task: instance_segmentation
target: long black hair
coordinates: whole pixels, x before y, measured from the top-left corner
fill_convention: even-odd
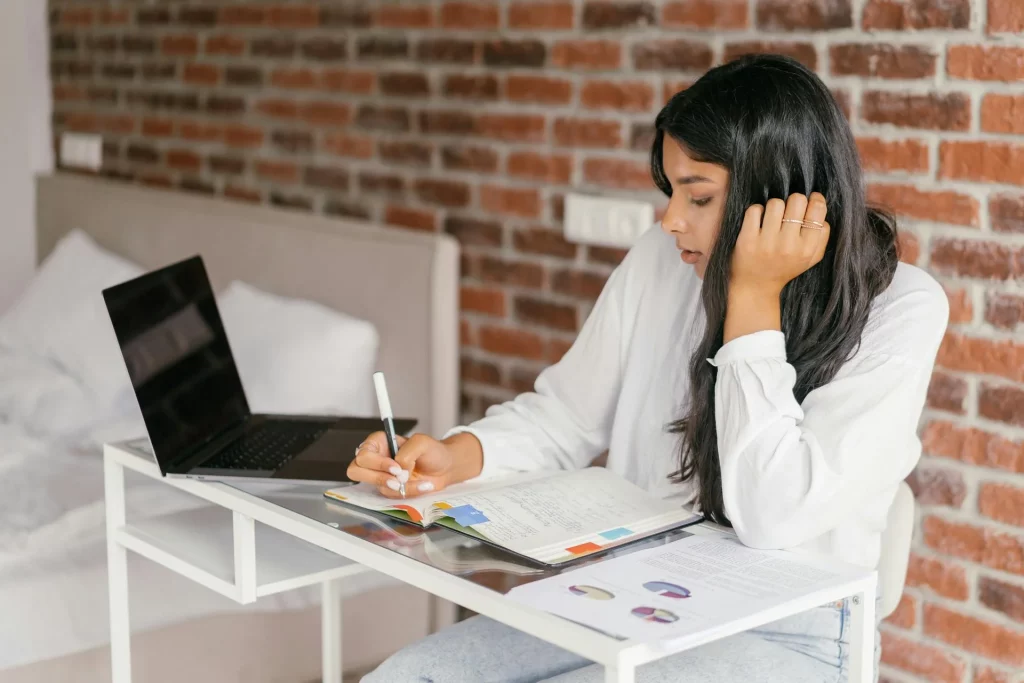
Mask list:
[[[731,260],[745,210],[753,203],[765,204],[770,198],[786,199],[790,194],[819,192],[826,198],[830,237],[823,260],[787,284],[781,295],[781,320],[788,360],[796,370],[795,398],[800,402],[810,391],[827,383],[858,348],[873,299],[890,284],[898,261],[896,225],[891,215],[866,205],[857,149],[847,121],[831,92],[814,73],[791,58],[778,55],[748,55],[712,69],[687,89],[673,96],[657,116],[651,155],[652,174],[658,187],[669,197],[673,191],[662,165],[662,144],[666,134],[679,143],[691,158],[724,166],[730,173],[722,223],[706,267],[701,295],[707,324],[689,364],[691,397],[684,416],[670,424],[670,430],[682,435],[676,480],[695,480],[698,504],[705,515],[716,523],[729,524],[723,500],[715,417],[716,368],[707,362],[722,345]]]

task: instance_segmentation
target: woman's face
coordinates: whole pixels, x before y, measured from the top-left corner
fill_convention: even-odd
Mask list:
[[[724,167],[710,163],[696,161],[689,157],[677,141],[668,135],[664,135],[662,154],[663,172],[672,185],[672,195],[661,223],[663,230],[674,238],[684,262],[693,266],[698,277],[703,279],[711,249],[718,234],[723,215],[729,175]]]

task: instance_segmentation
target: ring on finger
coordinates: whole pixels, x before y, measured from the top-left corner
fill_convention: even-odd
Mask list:
[[[781,223],[794,223],[803,224],[806,222],[801,219],[790,218],[789,218],[782,219]]]
[[[806,227],[811,227],[813,226],[819,229],[825,228],[824,223],[807,219],[801,221],[802,225]]]

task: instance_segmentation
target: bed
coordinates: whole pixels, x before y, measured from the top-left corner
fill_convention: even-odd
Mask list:
[[[457,245],[451,238],[124,185],[86,176],[59,174],[38,179],[38,252],[41,262],[74,231],[82,231],[101,248],[150,269],[201,253],[216,291],[238,280],[277,296],[312,302],[371,323],[379,335],[376,366],[387,372],[395,413],[419,418],[418,430],[438,435],[458,421]],[[6,511],[0,506],[0,524],[6,523],[6,545],[0,529],[0,683],[33,683],[56,680],[109,681],[100,441],[131,436],[141,423],[130,417],[77,432],[88,436],[65,439],[40,434],[11,417],[0,420],[0,494],[12,497]],[[308,681],[319,673],[319,613],[316,594],[297,590],[242,608],[136,556],[129,567],[133,612],[133,665],[137,681]],[[373,574],[346,586],[345,668],[362,669],[452,618],[452,607]],[[155,490],[143,484],[129,490],[130,514],[159,514],[201,504],[174,491]],[[401,606],[406,618],[396,625],[385,616]],[[19,362],[9,354],[0,358],[0,368]]]

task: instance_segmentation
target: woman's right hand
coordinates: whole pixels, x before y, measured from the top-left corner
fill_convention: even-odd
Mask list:
[[[370,483],[375,486],[381,494],[389,498],[401,498],[399,482],[404,481],[408,498],[438,491],[454,483],[455,456],[451,447],[424,434],[415,434],[410,438],[398,437],[399,450],[394,460],[389,457],[386,435],[382,430],[368,436],[358,449],[355,458],[348,468],[347,475],[351,481]]]

